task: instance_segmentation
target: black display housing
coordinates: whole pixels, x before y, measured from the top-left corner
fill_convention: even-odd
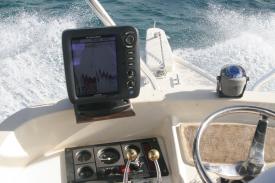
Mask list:
[[[62,42],[64,62],[66,81],[69,99],[73,104],[77,104],[81,105],[83,104],[100,103],[114,101],[125,100],[139,96],[140,84],[140,66],[139,43],[139,37],[137,29],[133,27],[129,26],[121,26],[119,27],[91,28],[83,29],[73,29],[64,31],[62,35]],[[78,96],[76,91],[76,87],[73,62],[72,44],[72,40],[79,39],[92,38],[96,37],[115,37],[117,76],[117,91],[110,93],[97,93],[92,95],[86,96]]]

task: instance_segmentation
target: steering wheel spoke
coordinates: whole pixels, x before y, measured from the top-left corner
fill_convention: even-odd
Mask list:
[[[263,115],[261,121],[260,119],[257,125],[252,143],[248,157],[247,162],[245,162],[244,167],[247,171],[247,174],[252,177],[254,177],[259,174],[260,174],[265,164],[264,159],[264,151],[266,132],[267,132],[268,120],[267,116],[265,116]]]

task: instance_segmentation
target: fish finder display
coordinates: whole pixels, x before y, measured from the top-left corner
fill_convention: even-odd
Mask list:
[[[91,96],[97,94],[109,94],[118,92],[118,85],[117,66],[116,43],[116,38],[113,36],[106,37],[90,37],[86,38],[74,39],[71,41],[72,55],[72,62],[74,74],[74,78],[76,91],[76,95],[79,97],[86,97]]]

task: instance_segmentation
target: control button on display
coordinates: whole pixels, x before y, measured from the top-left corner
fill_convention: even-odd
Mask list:
[[[128,51],[128,55],[133,55],[135,53],[132,51]]]
[[[127,82],[127,86],[130,88],[133,88],[135,86],[135,82],[131,80]]]
[[[135,41],[135,37],[132,35],[127,35],[125,39],[125,43],[129,45],[132,45]]]
[[[134,62],[130,62],[129,61],[128,66],[134,66]]]
[[[132,91],[131,89],[129,92],[129,95],[133,95],[134,93],[133,89]]]
[[[130,77],[134,77],[135,75],[135,71],[133,70],[129,70],[128,73],[129,78]]]
[[[133,45],[126,45],[126,48],[133,48]]]
[[[128,57],[129,58],[127,59],[131,61],[135,59],[132,57]]]

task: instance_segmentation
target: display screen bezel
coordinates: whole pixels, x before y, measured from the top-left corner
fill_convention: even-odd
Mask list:
[[[114,26],[116,27],[93,28],[77,29],[73,29],[65,30],[62,34],[62,43],[64,63],[66,82],[68,94],[70,101],[74,104],[78,104],[97,103],[113,101],[117,100],[128,99],[136,97],[139,95],[140,87],[140,66],[139,45],[138,30],[131,26]],[[75,89],[75,84],[73,70],[72,59],[71,40],[75,38],[86,37],[90,37],[93,36],[116,36],[117,64],[118,88],[118,92],[113,94],[96,94],[92,96],[84,97],[77,97]],[[125,37],[128,32],[135,36],[136,41],[131,49],[134,54],[130,55],[135,59],[130,61],[134,63],[132,68],[136,74],[135,76],[136,86],[130,90],[127,86],[128,79],[127,70],[129,66],[127,62],[128,57],[127,52],[129,49],[125,43]]]

